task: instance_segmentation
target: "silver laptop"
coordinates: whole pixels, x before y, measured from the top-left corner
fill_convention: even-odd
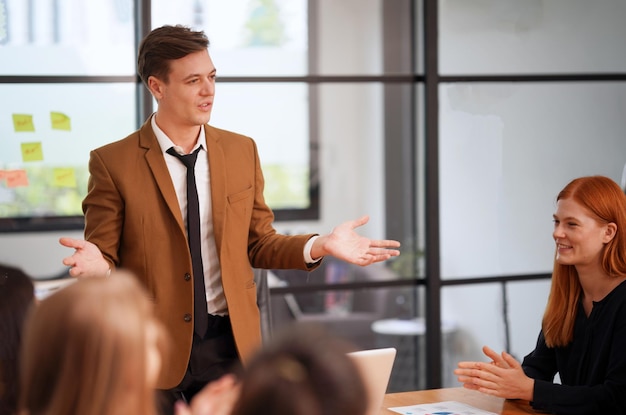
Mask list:
[[[396,348],[382,348],[376,349],[364,350],[348,353],[355,363],[361,373],[369,399],[368,410],[367,415],[378,415],[382,407],[384,397],[386,393],[392,369],[396,354]]]

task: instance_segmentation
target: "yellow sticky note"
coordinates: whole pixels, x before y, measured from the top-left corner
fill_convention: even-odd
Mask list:
[[[34,132],[35,130],[33,122],[33,118],[32,115],[26,114],[12,114],[14,129],[17,132]]]
[[[7,187],[11,188],[23,186],[22,187],[29,185],[28,180],[27,174],[25,170],[10,170],[6,172],[6,179]]]
[[[24,162],[37,161],[43,161],[43,153],[42,146],[41,142],[28,142],[26,143],[21,143],[22,158]]]
[[[54,168],[53,171],[54,178],[53,183],[55,187],[63,187],[76,188],[77,186],[75,171],[73,168]]]
[[[58,112],[50,112],[51,124],[52,129],[59,130],[71,131],[70,117],[62,113]]]

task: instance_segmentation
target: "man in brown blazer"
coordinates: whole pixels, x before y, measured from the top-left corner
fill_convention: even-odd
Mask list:
[[[117,266],[130,270],[144,283],[155,302],[157,313],[168,329],[173,345],[165,358],[158,388],[182,392],[188,399],[204,385],[232,369],[233,362],[245,362],[261,341],[259,313],[252,268],[313,270],[324,255],[331,255],[355,264],[366,265],[398,255],[399,242],[388,240],[372,240],[358,235],[353,229],[366,223],[367,217],[339,225],[328,235],[280,235],[273,228],[274,215],[263,198],[264,181],[256,146],[251,138],[208,125],[214,99],[216,70],[208,53],[208,40],[204,34],[181,26],[165,26],[154,30],[141,42],[138,61],[139,75],[158,103],[158,109],[139,130],[125,138],[92,151],[90,156],[88,193],[83,202],[85,218],[85,240],[61,238],[62,245],[76,249],[74,254],[62,260],[74,277],[104,276]],[[194,333],[194,285],[187,228],[186,169],[177,157],[199,151],[194,170],[200,209],[203,274],[209,321],[205,336]]]

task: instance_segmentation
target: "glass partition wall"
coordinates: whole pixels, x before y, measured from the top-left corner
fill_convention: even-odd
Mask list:
[[[520,360],[533,349],[541,326],[541,320],[549,290],[554,251],[551,222],[557,193],[573,178],[586,175],[607,175],[620,184],[626,160],[625,118],[626,86],[626,47],[618,41],[626,32],[621,22],[626,16],[626,3],[612,0],[594,2],[558,0],[540,2],[428,0],[430,34],[436,36],[426,45],[437,50],[436,61],[429,66],[438,82],[428,90],[437,100],[437,117],[428,117],[426,123],[436,123],[436,133],[426,137],[437,141],[437,151],[427,155],[437,159],[437,194],[430,192],[426,197],[438,197],[438,260],[439,282],[441,288],[440,307],[427,309],[431,312],[439,311],[442,319],[456,321],[462,340],[455,348],[455,360],[484,360],[481,350],[482,345],[510,352]]]

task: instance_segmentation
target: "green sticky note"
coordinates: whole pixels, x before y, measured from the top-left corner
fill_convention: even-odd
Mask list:
[[[71,131],[70,117],[62,113],[58,112],[50,112],[51,124],[52,129],[59,130]]]
[[[35,130],[33,122],[33,118],[32,115],[26,114],[12,114],[14,129],[17,132],[34,132]]]
[[[37,161],[43,161],[43,153],[42,146],[41,142],[29,142],[27,143],[21,143],[22,158],[24,162]]]

